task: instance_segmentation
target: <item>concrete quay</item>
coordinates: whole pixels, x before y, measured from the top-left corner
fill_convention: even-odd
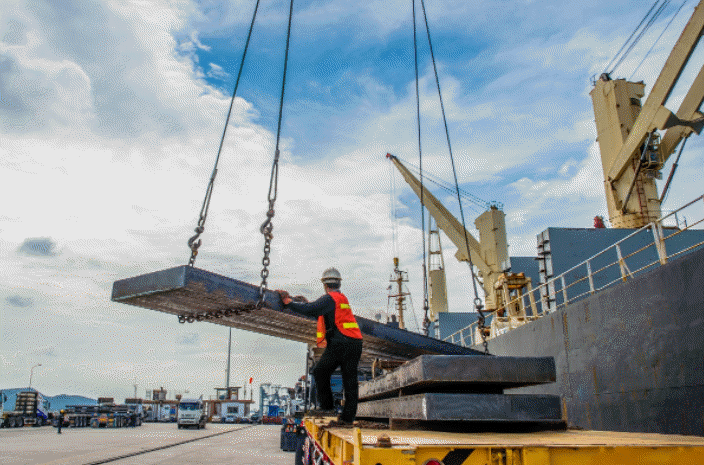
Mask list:
[[[147,423],[139,427],[114,429],[96,428],[63,428],[60,436],[54,427],[28,427],[13,429],[0,429],[0,463],[7,465],[21,464],[26,465],[85,465],[103,462],[121,465],[154,464],[202,464],[215,465],[236,463],[242,465],[280,465],[294,462],[294,453],[280,450],[280,425],[236,425],[208,424],[205,430],[186,429],[178,430],[176,423]],[[171,447],[167,446],[190,440],[189,442]],[[105,462],[115,457],[125,457],[114,461]],[[150,451],[160,447],[164,449]]]

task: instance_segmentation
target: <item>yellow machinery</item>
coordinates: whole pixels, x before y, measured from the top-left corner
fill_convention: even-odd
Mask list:
[[[438,318],[438,313],[448,312],[447,291],[445,269],[444,258],[442,252],[442,248],[438,229],[431,229],[429,232],[429,265],[428,272],[430,297],[429,300],[429,313],[428,317],[430,321],[435,322]]]
[[[604,176],[604,186],[611,225],[616,228],[639,228],[659,218],[661,201],[658,195],[655,179],[660,177],[660,170],[682,139],[688,137],[693,130],[698,134],[702,126],[702,115],[698,110],[704,96],[704,67],[700,71],[682,102],[678,111],[674,114],[664,106],[699,40],[704,28],[704,0],[698,5],[667,60],[645,103],[641,105],[645,86],[643,82],[632,82],[622,79],[612,80],[608,74],[604,74],[596,81],[590,94],[592,98]],[[661,138],[657,130],[666,131]]]
[[[495,310],[501,306],[501,293],[496,294],[495,285],[499,276],[506,270],[510,268],[505,226],[505,214],[497,208],[492,206],[475,220],[475,225],[479,231],[480,241],[476,240],[463,226],[420,182],[396,157],[387,155],[419,198],[423,195],[424,205],[439,227],[449,238],[458,249],[455,257],[461,261],[468,261],[470,253],[473,264],[477,266],[483,285],[485,296],[485,308],[490,311]],[[466,243],[470,244],[468,252]]]
[[[391,430],[387,429],[350,427],[344,428],[327,426],[331,418],[308,418],[304,421],[307,435],[301,454],[303,464],[368,465],[536,465],[639,464],[644,465],[667,464],[704,464],[704,439],[697,437],[635,433],[584,431],[548,431],[525,433],[453,433],[422,430]]]

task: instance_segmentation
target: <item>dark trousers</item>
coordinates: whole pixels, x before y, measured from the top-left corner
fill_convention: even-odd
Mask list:
[[[358,377],[357,370],[362,351],[362,340],[350,338],[343,336],[337,336],[328,341],[328,345],[319,362],[313,370],[315,381],[319,406],[322,410],[330,410],[334,408],[333,396],[331,388],[331,375],[340,366],[342,373],[342,380],[345,399],[344,405],[340,420],[347,422],[353,422],[356,415],[358,400]]]

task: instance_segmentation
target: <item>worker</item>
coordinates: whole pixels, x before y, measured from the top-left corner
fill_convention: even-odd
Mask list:
[[[314,302],[295,302],[286,291],[278,291],[286,308],[308,316],[317,317],[317,342],[319,347],[325,347],[325,351],[313,371],[319,408],[325,411],[331,411],[335,408],[331,386],[331,377],[336,368],[341,367],[345,402],[339,421],[344,424],[351,424],[355,419],[358,400],[358,379],[357,370],[362,351],[362,334],[347,299],[340,290],[342,278],[338,270],[334,268],[328,268],[323,274],[321,279],[326,293]]]
[[[57,434],[61,434],[61,430],[63,425],[65,412],[64,410],[60,410],[60,413],[58,417],[58,429]]]

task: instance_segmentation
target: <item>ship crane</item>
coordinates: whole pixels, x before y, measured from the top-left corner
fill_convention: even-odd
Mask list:
[[[428,322],[436,322],[440,313],[448,312],[447,290],[444,257],[442,251],[442,246],[440,238],[439,229],[436,227],[429,230],[429,244],[428,248],[429,255],[428,259],[429,263],[428,267],[429,289],[430,292]]]
[[[624,79],[612,79],[609,73],[604,73],[595,82],[591,92],[604,176],[604,185],[610,222],[614,228],[639,228],[660,218],[662,197],[658,195],[655,179],[660,178],[660,170],[682,140],[687,138],[693,132],[699,134],[704,120],[699,108],[704,98],[704,66],[700,71],[688,90],[676,114],[664,106],[688,61],[699,41],[704,27],[704,0],[698,4],[671,53],[644,104],[640,105],[645,86],[643,82],[631,82]],[[658,131],[666,131],[661,138]]]
[[[437,224],[438,228],[442,230],[458,249],[455,257],[460,261],[468,261],[471,253],[472,263],[478,268],[485,296],[485,306],[488,311],[501,310],[505,302],[502,281],[511,267],[506,236],[505,221],[505,213],[496,206],[492,205],[474,221],[479,232],[480,240],[475,239],[435,196],[431,194],[397,157],[387,153],[388,157],[418,197],[424,199],[424,205]],[[469,243],[469,252],[466,248]]]

